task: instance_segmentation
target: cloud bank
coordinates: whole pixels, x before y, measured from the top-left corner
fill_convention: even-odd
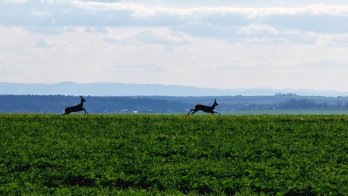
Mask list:
[[[118,82],[176,84],[204,87],[235,88],[269,87],[274,88],[301,88],[347,90],[344,84],[348,82],[343,73],[348,71],[348,25],[348,4],[340,1],[296,1],[286,2],[275,0],[254,2],[249,0],[236,2],[217,0],[190,1],[184,2],[151,0],[146,2],[101,0],[8,0],[0,2],[0,36],[8,38],[0,41],[0,74],[3,82],[57,82],[64,81],[87,82]]]

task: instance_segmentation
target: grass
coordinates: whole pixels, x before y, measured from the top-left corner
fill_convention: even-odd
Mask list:
[[[348,113],[348,111],[347,110],[327,109],[322,109],[324,110],[318,109],[291,109],[287,110],[237,110],[233,111],[223,112],[224,114],[235,115],[347,115]]]
[[[24,114],[0,114],[0,194],[56,194],[60,195],[73,194],[81,195],[110,194],[138,195],[149,194],[234,194],[249,195],[261,193],[287,195],[299,194],[308,195],[347,195],[348,173],[348,117],[341,115],[318,116],[308,115],[268,115],[238,116],[224,115],[220,116],[204,115],[197,116],[175,115],[73,115],[67,116]]]

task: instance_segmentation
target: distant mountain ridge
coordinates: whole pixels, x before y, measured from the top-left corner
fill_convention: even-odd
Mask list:
[[[265,88],[235,89],[200,88],[196,87],[175,85],[147,84],[136,84],[114,83],[84,83],[64,82],[52,84],[36,83],[29,84],[0,82],[0,94],[7,95],[69,95],[111,96],[232,96],[236,95],[253,96],[267,96],[274,95],[278,93],[282,93],[286,94],[289,93],[308,96],[347,96],[348,92],[342,92],[331,90],[324,91],[304,89],[277,89]]]

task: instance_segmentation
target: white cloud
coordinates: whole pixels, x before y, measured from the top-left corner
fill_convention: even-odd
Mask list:
[[[279,31],[275,28],[268,25],[260,24],[250,24],[252,25],[245,26],[240,28],[238,33],[245,35],[278,35],[279,33]]]
[[[167,46],[176,45],[189,44],[189,40],[186,40],[185,36],[179,34],[175,35],[172,33],[162,29],[162,30],[159,31],[147,30],[139,32],[131,36],[126,35],[128,36],[108,37],[103,40],[111,44],[151,44]]]
[[[24,3],[28,1],[26,0],[3,0],[4,3],[18,3],[16,4],[20,3]]]
[[[4,39],[0,39],[0,77],[2,81],[23,82],[57,82],[69,80],[79,82],[118,82],[175,84],[209,87],[230,88],[246,87],[302,88],[346,90],[344,84],[348,82],[344,75],[348,70],[348,27],[346,23],[348,16],[348,5],[334,1],[317,3],[311,0],[287,3],[279,0],[270,0],[271,3],[263,5],[257,2],[248,0],[242,2],[215,0],[217,1],[162,1],[154,0],[138,3],[134,1],[84,0],[69,0],[55,1],[29,0],[25,1],[0,1],[0,34]]]
[[[137,3],[130,3],[118,2],[108,3],[97,1],[55,1],[29,1],[18,6],[6,3],[1,3],[1,16],[0,23],[7,25],[22,25],[67,26],[117,26],[121,25],[128,26],[166,26],[196,22],[220,25],[236,26],[260,22],[269,22],[275,25],[281,25],[281,22],[288,22],[285,24],[291,24],[297,22],[299,16],[311,27],[311,23],[317,25],[316,20],[319,19],[336,20],[336,23],[342,23],[348,16],[348,5],[333,5],[317,4],[298,7],[238,7],[234,6],[220,7],[209,7],[205,6],[199,7],[179,7],[153,6]]]
[[[190,43],[176,45],[173,49],[167,50],[157,44],[134,44],[130,45],[108,44],[101,37],[106,33],[91,32],[76,28],[72,33],[44,36],[39,34],[22,31],[18,29],[14,29],[7,32],[13,35],[13,39],[22,44],[22,50],[15,51],[8,53],[0,60],[1,70],[6,70],[6,74],[0,73],[3,81],[29,82],[56,82],[69,80],[79,82],[118,82],[175,84],[225,88],[252,87],[262,87],[285,88],[283,87],[320,89],[327,88],[344,90],[344,84],[345,79],[341,73],[348,71],[344,65],[348,64],[347,48],[324,45],[308,45],[287,43],[273,44],[262,44],[240,43],[230,44],[217,39],[186,36]],[[151,32],[153,36],[168,34],[167,36],[173,36],[171,30],[157,30],[126,28],[110,28],[106,30],[108,36],[115,36],[137,38],[138,34],[142,32]],[[53,47],[35,48],[38,41]],[[4,54],[7,49],[0,46],[0,54]],[[18,39],[26,36],[25,44]],[[1,46],[5,41],[0,41]],[[4,31],[0,31],[2,35]]]
[[[41,40],[37,41],[36,46],[40,48],[54,47],[52,46],[55,46],[49,43],[48,42],[46,39],[39,39]]]

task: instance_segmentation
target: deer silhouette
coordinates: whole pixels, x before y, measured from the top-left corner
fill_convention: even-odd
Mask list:
[[[197,112],[198,111],[202,111],[208,113],[210,113],[214,115],[214,113],[216,113],[220,115],[222,115],[218,112],[217,112],[214,110],[217,105],[218,107],[218,102],[217,104],[216,99],[214,99],[214,102],[212,106],[208,106],[197,104],[199,105],[195,105],[195,108],[190,110],[187,115],[193,114]]]
[[[75,112],[84,111],[86,115],[86,113],[88,113],[86,109],[84,107],[83,109],[83,104],[86,100],[81,96],[80,97],[80,104],[73,106],[65,108],[65,113],[62,115],[66,115],[72,113],[70,112]]]

